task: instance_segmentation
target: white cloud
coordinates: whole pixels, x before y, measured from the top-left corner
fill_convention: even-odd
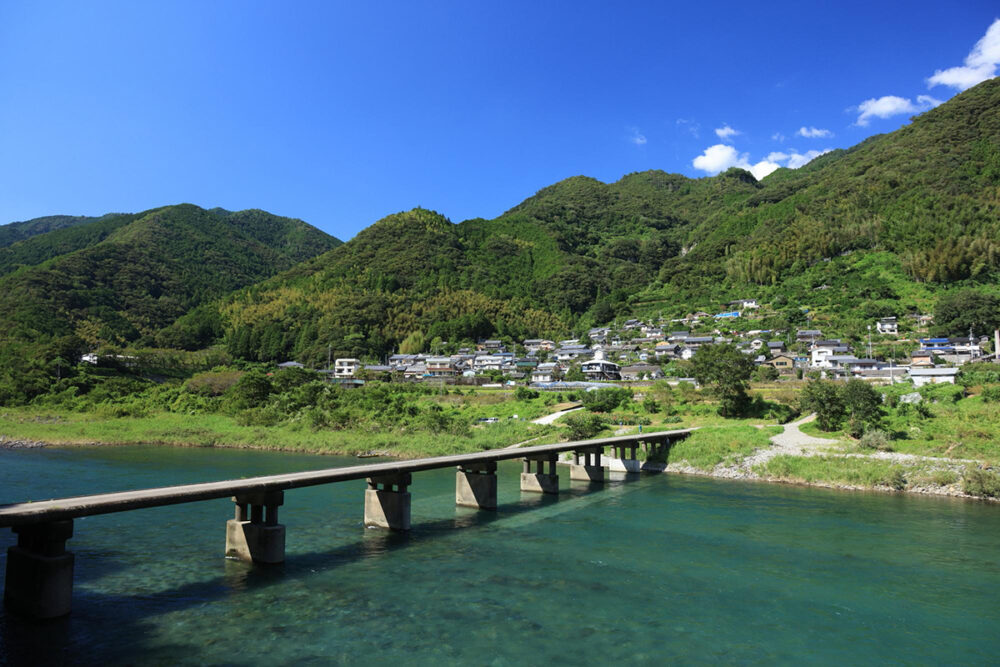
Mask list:
[[[726,141],[733,137],[741,134],[741,132],[727,125],[729,124],[724,124],[724,126],[720,128],[716,128],[714,131],[715,133],[721,140]]]
[[[681,118],[677,118],[676,123],[677,127],[684,127],[695,138],[699,138],[700,124],[692,120]]]
[[[790,153],[772,152],[765,159],[751,164],[748,153],[739,153],[734,147],[724,144],[717,144],[708,148],[693,160],[692,165],[697,169],[714,175],[732,167],[737,167],[751,172],[757,180],[761,180],[782,166],[797,168],[807,163],[816,157],[831,150],[818,151],[812,150],[802,154],[794,151]]]
[[[786,137],[782,134],[783,133],[777,132],[772,135],[771,139],[782,143],[785,141]]]
[[[872,117],[885,119],[896,115],[922,112],[941,104],[941,101],[927,95],[921,95],[917,97],[917,105],[909,99],[891,95],[867,100],[858,105],[854,110],[860,113],[855,125],[867,127]]]
[[[642,146],[646,144],[647,140],[646,136],[639,132],[638,128],[633,127],[629,128],[630,134],[627,140],[637,146]]]
[[[731,146],[723,144],[717,144],[705,149],[704,153],[693,160],[693,167],[713,175],[734,166],[739,166],[747,164],[747,158],[746,154],[741,155]]]
[[[827,129],[822,129],[810,126],[808,127],[803,126],[795,133],[799,136],[806,138],[825,138],[832,137],[833,133]]]
[[[821,155],[828,153],[832,150],[828,148],[821,151],[815,150],[806,151],[803,155],[794,151],[788,156],[788,160],[785,166],[792,169],[796,169],[808,163]]]
[[[975,45],[965,59],[965,65],[953,67],[943,70],[938,70],[926,80],[928,87],[943,85],[962,91],[995,76],[1000,62],[1000,19],[996,19],[987,30],[985,34]]]

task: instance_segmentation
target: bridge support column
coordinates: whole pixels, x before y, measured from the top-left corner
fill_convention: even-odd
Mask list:
[[[496,473],[497,465],[496,461],[489,461],[481,463],[459,466],[456,475],[456,505],[491,510],[497,508],[497,477]]]
[[[638,473],[641,469],[641,463],[638,459],[637,454],[637,445],[635,442],[626,444],[616,444],[612,445],[612,449],[613,455],[608,467],[609,471],[617,472]]]
[[[556,464],[559,454],[553,453],[534,456],[523,459],[523,471],[521,475],[520,491],[553,494],[559,494],[559,479],[556,473]],[[536,472],[532,473],[532,462],[536,463]],[[545,473],[544,469],[546,462],[548,466],[548,473]]]
[[[8,548],[6,569],[4,602],[7,607],[17,613],[36,619],[49,619],[63,616],[69,613],[71,608],[74,556],[65,550],[65,543],[73,535],[73,520],[66,520],[47,523],[17,526],[12,529],[18,536],[18,544]]]
[[[239,495],[232,497],[236,507],[235,517],[227,522],[226,539],[226,557],[239,559],[247,562],[271,564],[285,562],[285,526],[278,523],[278,507],[283,504],[283,491],[273,491]]]
[[[380,527],[398,531],[405,531],[410,529],[411,523],[411,495],[406,489],[412,482],[412,476],[408,473],[398,474],[369,478],[365,497],[364,526]]]
[[[602,448],[594,448],[596,449],[580,450],[574,451],[574,457],[573,464],[570,465],[570,479],[575,480],[602,483],[605,481],[605,473],[604,469],[601,465]],[[581,457],[583,461],[581,464]]]

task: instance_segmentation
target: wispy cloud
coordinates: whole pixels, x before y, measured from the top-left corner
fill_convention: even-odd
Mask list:
[[[785,135],[779,132],[775,132],[771,137],[771,139],[778,142],[783,143],[786,139]]]
[[[964,66],[959,66],[937,71],[927,79],[928,88],[943,85],[962,91],[995,76],[1000,65],[1000,19],[996,19],[987,30],[985,34],[974,46],[965,59]]]
[[[646,144],[647,140],[646,136],[641,133],[637,127],[632,127],[628,129],[629,133],[628,140],[631,143],[637,146],[642,146]]]
[[[724,144],[717,144],[707,148],[702,154],[694,158],[692,163],[693,167],[712,175],[719,173],[732,167],[742,168],[752,173],[757,180],[761,180],[783,166],[794,169],[801,167],[817,157],[831,151],[827,149],[822,151],[812,150],[802,153],[795,151],[787,152],[772,152],[766,158],[752,164],[748,153],[741,153],[731,146]]]
[[[681,118],[677,118],[676,121],[676,127],[685,129],[688,132],[695,138],[700,138],[700,124],[693,120]]]
[[[720,128],[716,128],[714,131],[717,136],[723,141],[727,141],[733,137],[741,134],[741,132],[731,127],[727,124],[724,124],[724,126]]]
[[[833,134],[830,130],[817,128],[812,126],[808,127],[803,126],[795,133],[799,136],[806,138],[828,138],[833,136]]]
[[[943,102],[928,95],[918,95],[916,105],[908,98],[890,95],[863,101],[854,110],[860,113],[855,125],[862,126],[867,126],[873,117],[885,119],[896,115],[914,113],[918,113],[940,105]]]

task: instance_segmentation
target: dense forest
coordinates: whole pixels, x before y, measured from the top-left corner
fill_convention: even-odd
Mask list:
[[[94,218],[51,217],[0,227],[0,321],[9,350],[63,350],[105,345],[196,350],[220,344],[233,358],[257,361],[297,359],[311,365],[324,362],[328,354],[376,358],[395,350],[405,340],[418,347],[490,336],[556,337],[631,315],[676,317],[697,310],[713,311],[740,297],[765,302],[763,327],[782,328],[812,323],[856,330],[866,318],[931,311],[942,293],[971,286],[996,294],[1000,262],[1000,79],[977,85],[898,130],[822,156],[798,170],[780,169],[759,182],[740,168],[700,180],[657,171],[630,174],[610,185],[578,175],[545,188],[494,220],[474,219],[455,224],[431,210],[417,209],[386,216],[343,244],[302,222],[255,211],[232,212],[186,205]]]

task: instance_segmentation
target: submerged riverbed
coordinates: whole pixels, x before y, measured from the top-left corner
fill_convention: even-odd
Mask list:
[[[222,558],[225,520],[232,516],[232,503],[222,500],[79,519],[67,547],[77,555],[74,612],[66,619],[34,625],[0,611],[0,663],[266,664],[395,661],[410,664],[492,664],[680,662],[993,663],[1000,648],[996,627],[1000,619],[1000,507],[972,501],[845,492],[653,474],[592,489],[561,476],[564,493],[557,498],[521,494],[518,488],[519,463],[500,464],[499,511],[492,513],[455,508],[453,470],[429,471],[413,475],[413,531],[402,536],[362,527],[363,481],[288,491],[280,519],[287,527],[287,562],[276,567],[252,567]],[[115,447],[0,451],[0,503],[357,464],[357,459],[238,450]],[[15,536],[5,528],[0,531],[0,567]]]

